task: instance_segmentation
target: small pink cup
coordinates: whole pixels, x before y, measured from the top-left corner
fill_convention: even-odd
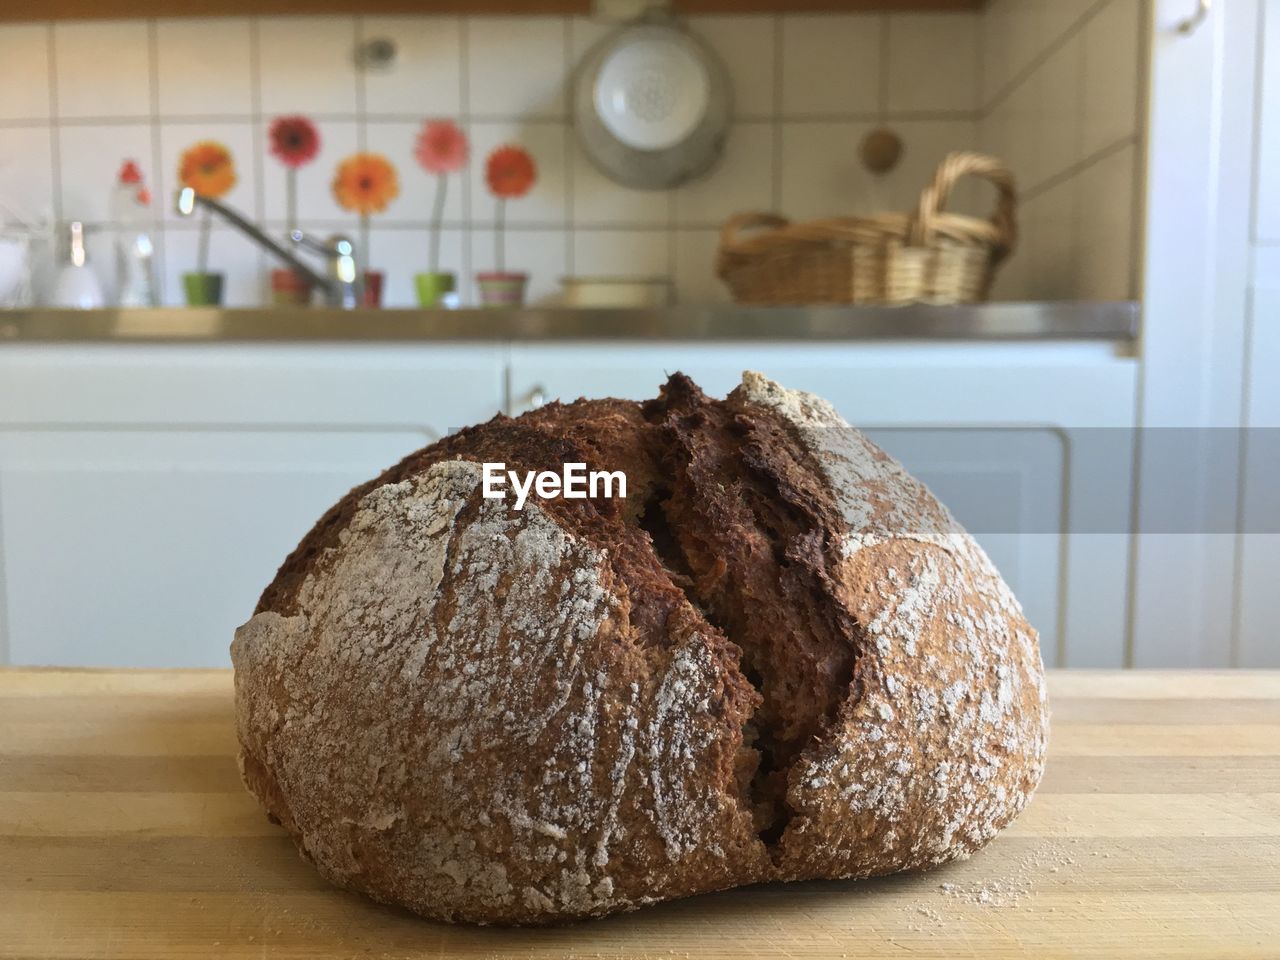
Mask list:
[[[476,273],[476,280],[479,290],[481,305],[485,307],[517,307],[523,305],[529,274],[510,272],[493,272]]]

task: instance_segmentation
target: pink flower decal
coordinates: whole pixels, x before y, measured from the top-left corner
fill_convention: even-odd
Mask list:
[[[451,120],[432,120],[425,123],[415,142],[414,155],[420,165],[429,173],[446,174],[459,170],[467,163],[469,149],[466,134]]]

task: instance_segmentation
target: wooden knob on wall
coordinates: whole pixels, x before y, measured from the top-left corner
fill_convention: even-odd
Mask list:
[[[901,138],[894,132],[886,128],[879,128],[868,133],[861,144],[860,153],[864,165],[873,173],[882,174],[894,168],[900,159],[903,147]]]

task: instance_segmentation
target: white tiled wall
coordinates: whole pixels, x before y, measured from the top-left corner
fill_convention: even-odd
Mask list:
[[[671,276],[682,302],[721,301],[727,293],[711,272],[720,222],[738,210],[775,209],[795,218],[910,208],[940,158],[951,149],[982,147],[1009,159],[1025,192],[1022,248],[1006,266],[997,292],[1005,297],[1127,297],[1133,290],[1139,125],[1139,0],[993,0],[983,13],[695,17],[691,25],[727,63],[735,93],[735,118],[723,160],[709,176],[674,190],[653,192],[618,187],[595,170],[575,142],[570,97],[572,66],[612,25],[576,18],[331,17],[143,20],[0,25],[0,203],[25,215],[87,220],[98,233],[92,249],[107,249],[109,187],[123,157],[139,159],[156,195],[157,240],[167,296],[177,302],[180,273],[193,267],[194,228],[169,210],[179,153],[197,139],[218,138],[234,151],[241,180],[228,199],[276,232],[284,230],[283,170],[266,152],[265,126],[279,113],[306,113],[318,122],[322,155],[300,174],[300,218],[307,229],[356,231],[353,219],[334,204],[328,188],[337,160],[361,148],[383,152],[400,168],[401,196],[373,223],[371,265],[386,270],[388,303],[412,303],[412,273],[425,268],[432,181],[412,161],[411,144],[423,118],[458,118],[473,139],[473,165],[451,184],[442,256],[463,278],[493,265],[493,204],[483,185],[482,158],[493,145],[515,140],[533,152],[541,175],[531,195],[508,206],[508,265],[531,271],[533,297],[552,295],[564,273]],[[229,301],[244,305],[262,300],[270,262],[229,231],[214,237],[214,266],[228,274]],[[861,137],[882,123],[899,132],[906,147],[900,166],[884,177],[871,176],[857,160]],[[378,36],[395,39],[400,57],[390,73],[364,72],[355,65],[358,43]],[[975,189],[958,193],[958,205],[985,213],[986,194]]]
[[[99,233],[90,250],[107,250],[108,191],[122,158],[137,157],[152,185],[166,297],[178,302],[181,272],[193,268],[195,230],[168,210],[179,153],[197,139],[218,138],[234,151],[241,181],[227,199],[274,230],[283,231],[283,171],[267,153],[265,131],[273,115],[302,112],[318,121],[323,142],[320,158],[299,175],[302,226],[321,232],[356,226],[332,201],[328,188],[337,160],[361,148],[384,152],[399,168],[402,194],[374,224],[370,244],[371,265],[387,270],[387,302],[412,303],[412,273],[425,268],[431,183],[411,159],[411,141],[425,117],[455,117],[469,130],[475,158],[468,173],[451,184],[442,249],[445,263],[465,276],[493,265],[493,204],[484,188],[480,159],[495,144],[516,140],[534,153],[541,179],[529,197],[509,205],[507,263],[531,271],[533,296],[553,294],[563,274],[670,275],[684,303],[727,299],[712,267],[720,222],[741,209],[780,209],[796,218],[909,207],[938,160],[948,150],[977,144],[979,14],[925,15],[735,16],[695,19],[691,25],[727,63],[735,92],[735,120],[722,163],[708,177],[672,191],[646,192],[619,187],[595,171],[577,145],[571,125],[569,80],[574,63],[612,26],[586,19],[383,17],[185,19],[12,25],[0,27],[0,202],[26,215],[86,219]],[[240,305],[262,300],[270,263],[232,232],[219,230],[212,243],[214,266],[228,274],[229,300]],[[901,167],[883,179],[869,176],[856,157],[861,136],[881,122],[899,130],[907,147]],[[392,37],[400,50],[396,69],[388,73],[361,72],[353,55],[360,40]]]
[[[979,139],[984,149],[1005,158],[1018,177],[1021,195],[1021,247],[1000,273],[995,294],[1007,299],[1124,299],[1138,296],[1141,229],[1140,180],[1143,161],[1143,81],[1146,65],[1144,34],[1150,0],[992,0],[983,12],[981,27],[981,102]]]

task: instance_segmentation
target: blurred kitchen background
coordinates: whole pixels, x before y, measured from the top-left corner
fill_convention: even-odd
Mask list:
[[[713,271],[720,225],[743,210],[778,210],[800,220],[846,213],[910,209],[939,161],[951,150],[978,149],[1003,158],[1019,179],[1023,247],[1001,276],[994,295],[1007,299],[1127,299],[1135,295],[1143,129],[1144,15],[1141,0],[1003,2],[958,12],[693,16],[687,26],[717,53],[728,73],[734,104],[723,155],[710,174],[669,190],[629,190],[596,171],[574,136],[571,77],[581,58],[617,23],[590,17],[292,17],[35,22],[0,26],[0,203],[26,220],[84,221],[89,252],[112,296],[112,196],[120,163],[133,158],[153,190],[150,208],[163,303],[184,303],[181,275],[195,264],[198,226],[172,210],[180,155],[196,141],[225,144],[234,159],[238,181],[224,199],[276,233],[285,231],[285,167],[268,153],[268,128],[273,117],[302,114],[316,123],[320,154],[298,172],[298,225],[312,233],[357,232],[356,217],[337,205],[329,187],[339,160],[360,150],[382,154],[398,169],[400,194],[372,219],[367,263],[386,273],[385,305],[415,305],[414,274],[421,269],[435,181],[414,163],[414,143],[425,118],[454,118],[470,138],[474,158],[446,200],[440,264],[464,278],[492,265],[494,209],[480,160],[499,143],[516,142],[533,154],[539,175],[531,192],[508,210],[507,260],[529,273],[532,301],[556,294],[562,275],[667,277],[679,303],[724,303],[730,296]],[[225,275],[227,306],[267,303],[269,260],[224,225],[213,232],[209,262]],[[858,158],[862,140],[877,127],[901,137],[902,160],[885,174],[872,173]],[[383,39],[396,48],[388,65],[369,64],[359,53]],[[988,195],[972,188],[958,198],[964,209],[986,214]]]
[[[413,449],[466,424],[577,395],[647,397],[676,369],[723,395],[747,367],[824,396],[924,478],[986,546],[1041,631],[1046,662],[1059,666],[1280,666],[1280,192],[1280,3],[1275,0],[679,0],[655,9],[625,0],[316,0],[210,0],[194,18],[175,0],[8,0],[0,11],[0,417],[0,664],[225,665],[227,643],[286,553],[332,501]]]

